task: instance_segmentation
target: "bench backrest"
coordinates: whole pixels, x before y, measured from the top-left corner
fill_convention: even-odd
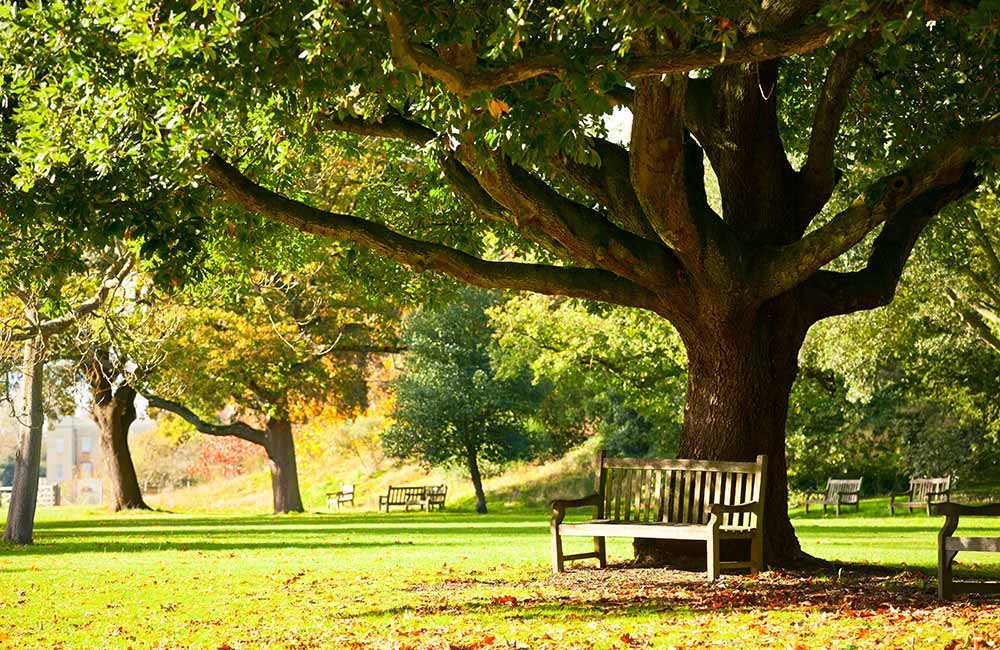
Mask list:
[[[862,481],[862,478],[854,479],[832,479],[828,479],[825,498],[832,501],[836,499],[837,494],[841,494],[841,503],[846,504],[857,504],[859,499]]]
[[[924,501],[930,493],[934,493],[947,492],[950,488],[951,476],[938,478],[915,478],[910,480],[910,497],[912,501]],[[940,499],[944,499],[944,495],[933,495],[931,500]]]
[[[674,459],[612,458],[599,452],[598,493],[603,497],[598,509],[598,518],[619,521],[706,524],[713,504],[736,505],[757,500],[758,506],[754,513],[725,514],[722,526],[755,527],[762,510],[761,498],[764,488],[766,458],[760,455],[755,462],[706,461]]]
[[[424,500],[425,487],[398,487],[390,486],[388,490],[387,502],[394,505],[404,505],[411,502]]]
[[[425,489],[425,493],[429,503],[437,504],[440,503],[444,503],[446,497],[447,489],[447,485],[438,485],[436,486],[427,486]]]

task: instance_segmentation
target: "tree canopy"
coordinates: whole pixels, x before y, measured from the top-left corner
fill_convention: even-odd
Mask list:
[[[14,230],[41,221],[55,233],[113,231],[136,238],[150,253],[189,268],[203,231],[227,226],[251,236],[264,218],[367,249],[417,271],[436,270],[473,285],[557,294],[643,308],[668,319],[683,341],[688,357],[688,391],[678,453],[692,457],[743,458],[769,455],[768,556],[779,562],[799,556],[786,511],[784,424],[800,346],[811,325],[825,318],[888,304],[916,241],[935,214],[993,180],[1000,130],[998,5],[991,0],[929,0],[890,2],[795,0],[606,3],[460,2],[199,2],[184,7],[143,0],[104,0],[84,4],[4,5],[0,14],[0,74],[4,79],[4,214]],[[345,207],[311,171],[330,158],[368,160],[381,155],[392,161],[378,179],[386,191],[364,195]],[[28,209],[25,196],[82,187],[94,182],[103,215]],[[624,105],[633,115],[627,145],[609,140],[604,116]],[[116,214],[117,197],[152,202],[149,219],[134,211]],[[258,217],[205,203],[214,194]],[[381,268],[357,253],[358,267]]]

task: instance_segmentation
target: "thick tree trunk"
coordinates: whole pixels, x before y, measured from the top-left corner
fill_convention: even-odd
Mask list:
[[[4,542],[22,545],[32,543],[33,524],[37,501],[41,454],[41,442],[44,420],[42,387],[44,366],[44,338],[38,337],[27,341],[23,347],[21,405],[13,485],[4,534]]]
[[[92,414],[93,419],[100,429],[101,445],[107,471],[107,479],[110,485],[109,508],[112,512],[130,509],[150,509],[144,502],[129,448],[127,439],[129,428],[136,418],[134,402],[136,392],[131,386],[123,385],[110,397],[110,385],[107,393],[108,397],[95,393]]]
[[[467,449],[467,465],[474,488],[476,497],[476,512],[479,514],[487,514],[487,508],[485,494],[483,487],[481,474],[478,464],[477,450],[471,447]]]
[[[267,451],[271,473],[273,497],[274,513],[304,512],[297,474],[297,467],[291,425],[287,420],[272,419],[267,422],[267,432],[268,442]]]
[[[805,559],[788,516],[787,502],[788,498],[785,431],[789,395],[798,369],[798,353],[808,328],[791,296],[785,296],[764,305],[752,323],[732,325],[724,328],[706,326],[703,336],[686,340],[688,359],[688,393],[678,456],[684,458],[751,461],[760,453],[768,456],[764,512],[765,560],[770,565],[794,565]],[[663,544],[648,540],[635,540],[637,561],[648,563],[670,563],[670,556],[688,550],[692,556],[704,558],[704,545]],[[742,554],[746,551],[735,543],[728,552]]]

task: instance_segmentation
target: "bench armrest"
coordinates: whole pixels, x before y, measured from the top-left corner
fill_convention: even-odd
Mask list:
[[[808,491],[804,493],[806,498],[816,496],[826,496],[826,490],[815,490],[813,491]]]
[[[759,500],[740,504],[733,505],[723,504],[715,504],[711,505],[709,510],[710,516],[707,524],[709,527],[716,528],[721,524],[723,514],[756,513],[760,504]]]
[[[566,508],[574,507],[584,507],[588,506],[599,507],[603,499],[600,494],[595,493],[581,498],[564,500],[553,500],[550,505],[553,511],[551,523],[556,526],[564,520]]]
[[[1000,503],[978,506],[972,506],[954,503],[942,503],[931,505],[935,514],[958,518],[959,515],[978,516],[1000,516]]]

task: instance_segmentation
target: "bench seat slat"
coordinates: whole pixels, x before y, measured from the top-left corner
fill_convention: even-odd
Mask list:
[[[593,520],[584,522],[559,525],[558,534],[566,536],[599,536],[645,538],[659,539],[706,540],[711,529],[703,525],[623,522],[617,522],[610,520]],[[752,537],[755,533],[754,529],[723,526],[719,528],[721,537]]]
[[[1000,552],[1000,537],[948,537],[945,542],[945,548],[949,551],[965,551],[988,552]]]

